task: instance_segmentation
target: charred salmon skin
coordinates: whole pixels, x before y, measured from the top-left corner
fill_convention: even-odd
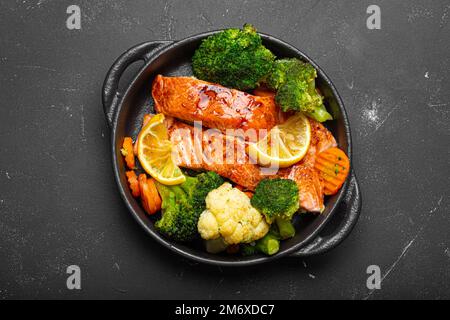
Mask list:
[[[227,88],[220,85],[199,80],[192,77],[165,77],[159,74],[153,82],[152,91],[156,111],[188,122],[201,121],[203,126],[210,128],[215,128],[229,135],[239,135],[243,134],[235,130],[262,129],[269,130],[276,125],[278,121],[279,109],[276,105],[273,96],[256,96],[237,90]],[[234,133],[228,129],[235,129]],[[255,140],[250,137],[249,141]]]

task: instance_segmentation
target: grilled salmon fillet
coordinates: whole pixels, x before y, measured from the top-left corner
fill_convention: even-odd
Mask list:
[[[316,156],[319,153],[337,145],[335,139],[329,130],[327,129],[320,123],[310,119],[311,129],[311,142],[307,153],[301,161],[288,168],[281,169],[279,173],[280,177],[294,180],[298,184],[299,192],[300,204],[303,209],[310,212],[321,212],[324,208],[324,199],[323,182],[318,172],[314,167]]]
[[[259,182],[265,177],[260,166],[251,162],[245,151],[245,141],[236,137],[223,135],[220,131],[211,129],[207,130],[198,129],[194,129],[194,127],[179,121],[172,118],[167,121],[168,130],[169,136],[174,146],[174,151],[177,165],[181,167],[193,169],[201,169],[215,172],[224,177],[250,190],[254,190]]]
[[[305,157],[298,163],[288,168],[284,168],[270,174],[257,164],[252,163],[245,151],[245,141],[236,137],[224,135],[217,130],[205,130],[201,128],[195,131],[194,127],[169,117],[167,121],[169,136],[175,148],[176,161],[179,166],[192,169],[200,169],[213,171],[248,190],[254,190],[259,182],[265,178],[278,177],[291,179],[295,181],[299,187],[300,205],[304,210],[312,212],[321,212],[324,207],[323,183],[319,174],[314,167],[316,154],[336,145],[336,141],[330,132],[321,124],[313,120],[310,120],[312,132],[310,147]],[[227,159],[232,160],[227,163]]]
[[[269,130],[277,124],[278,120],[279,108],[277,107],[273,96],[254,96],[244,92],[228,88],[215,84],[199,80],[192,77],[165,77],[159,74],[155,79],[152,86],[152,94],[157,112],[189,122],[202,121],[202,125],[209,128],[215,128],[225,133],[229,129],[240,129],[244,130],[253,129],[257,130],[261,129],[265,129]],[[234,135],[241,135],[243,134],[235,131]],[[256,139],[250,138],[246,140],[252,141]]]

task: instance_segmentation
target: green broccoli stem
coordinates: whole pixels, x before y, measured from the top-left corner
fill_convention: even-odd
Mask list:
[[[276,227],[272,226],[268,233],[262,238],[258,240],[252,244],[240,244],[240,251],[243,256],[248,256],[260,253],[267,255],[272,255],[276,254],[279,250],[281,237]]]
[[[286,219],[280,218],[276,218],[275,222],[278,228],[281,239],[283,240],[294,237],[295,235],[295,229],[291,221]]]
[[[163,202],[163,205],[166,200],[170,203],[171,198],[177,197],[185,197],[186,195],[183,190],[180,186],[167,186],[162,184],[158,182],[156,182],[156,186],[159,193]]]
[[[314,111],[310,112],[305,112],[306,115],[311,118],[319,122],[324,122],[328,120],[333,120],[333,118],[329,112],[328,114],[328,112],[323,104],[314,109]]]
[[[198,185],[198,180],[196,177],[192,177],[184,175],[186,180],[182,184],[178,185],[180,189],[184,191],[187,195],[188,197],[192,197],[193,193],[195,189]]]
[[[274,234],[270,232],[256,242],[255,248],[262,253],[268,255],[273,255],[279,251],[280,243],[278,237]]]
[[[160,196],[162,200],[162,209],[164,209],[174,204],[174,196],[170,189],[166,186],[158,182],[155,182],[156,187]],[[171,195],[172,193],[172,197]]]

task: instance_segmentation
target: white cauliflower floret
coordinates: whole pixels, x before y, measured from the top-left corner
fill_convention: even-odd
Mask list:
[[[262,215],[256,209],[251,206],[250,200],[247,195],[238,189],[232,187],[231,183],[225,183],[220,187],[210,192],[206,198],[206,205],[207,209],[201,214],[198,223],[198,230],[202,238],[206,240],[216,239],[222,237],[227,244],[249,243],[257,240],[265,236],[269,229],[269,226]]]
[[[201,234],[202,238],[207,239],[216,239],[220,236],[219,233],[219,227],[216,218],[209,210],[205,210],[201,215],[201,226],[199,220],[198,225],[198,229]]]

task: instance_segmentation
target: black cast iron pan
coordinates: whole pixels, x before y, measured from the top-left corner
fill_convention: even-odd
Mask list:
[[[125,165],[120,151],[124,136],[136,137],[141,127],[144,114],[153,112],[153,101],[151,95],[151,87],[154,77],[158,74],[169,76],[192,76],[190,61],[194,52],[204,38],[216,31],[190,37],[180,41],[153,41],[140,44],[130,49],[118,58],[107,74],[103,87],[103,106],[107,121],[111,129],[112,156],[115,176],[121,195],[132,215],[148,234],[164,246],[186,257],[200,262],[225,266],[236,266],[251,265],[270,261],[285,256],[305,257],[325,252],[335,247],[345,239],[351,231],[359,216],[361,205],[360,190],[353,170],[339,193],[325,200],[326,208],[322,215],[303,214],[296,221],[297,235],[293,238],[282,242],[279,253],[271,257],[260,255],[245,257],[237,255],[218,255],[207,253],[200,242],[187,244],[174,242],[161,235],[154,227],[155,218],[146,215],[138,201],[131,195],[125,175]],[[284,42],[269,35],[261,34],[264,45],[278,57],[297,57],[314,65],[318,72],[317,86],[325,97],[327,109],[333,114],[335,120],[326,123],[338,142],[339,147],[343,149],[351,159],[352,153],[350,127],[343,103],[331,81],[317,64],[299,50]],[[119,81],[124,71],[133,63],[140,60],[144,61],[144,65],[123,93],[118,92]]]

